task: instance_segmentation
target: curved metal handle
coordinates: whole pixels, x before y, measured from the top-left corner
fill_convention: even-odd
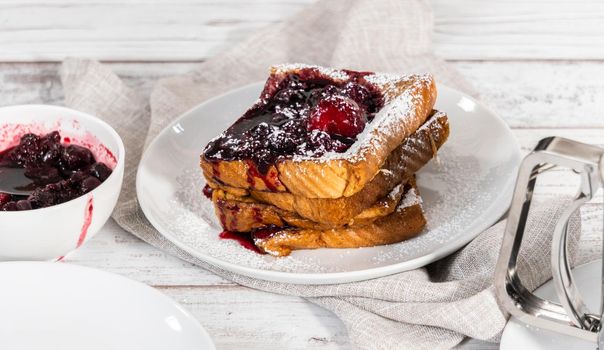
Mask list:
[[[572,214],[593,197],[595,191],[592,186],[591,177],[593,170],[586,166],[586,169],[581,173],[582,185],[571,206],[564,211],[555,227],[552,242],[551,263],[553,280],[557,294],[561,304],[574,325],[584,329],[591,330],[599,319],[595,319],[589,311],[574,281],[568,255],[568,223]]]
[[[599,317],[589,313],[574,283],[568,261],[567,242],[568,221],[573,212],[590,199],[603,182],[602,169],[604,149],[599,147],[580,143],[563,138],[551,137],[540,141],[535,150],[524,159],[520,168],[499,258],[496,269],[495,282],[497,296],[501,307],[522,321],[542,328],[578,337],[595,342],[599,328]],[[570,207],[564,212],[555,229],[552,241],[552,266],[555,285],[562,305],[538,297],[524,287],[517,274],[517,260],[527,220],[537,176],[554,166],[562,166],[582,174],[582,184],[579,193]],[[598,325],[594,328],[597,317]]]

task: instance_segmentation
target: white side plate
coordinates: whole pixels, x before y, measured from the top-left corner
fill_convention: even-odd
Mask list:
[[[520,157],[519,146],[507,125],[490,111],[465,94],[444,86],[439,86],[439,95],[436,108],[449,113],[451,136],[439,153],[440,166],[433,160],[418,173],[418,181],[428,220],[428,227],[422,235],[404,242],[378,247],[351,249],[327,249],[296,251],[288,257],[280,258],[257,254],[240,247],[236,242],[218,239],[220,228],[210,202],[200,194],[204,184],[199,166],[199,156],[207,142],[228,127],[258,98],[263,84],[257,83],[233,91],[203,103],[183,115],[158,135],[146,151],[139,167],[137,178],[137,193],[140,204],[149,221],[169,240],[196,257],[227,270],[257,278],[291,283],[314,284],[339,283],[369,279],[423,266],[457,250],[495,222],[504,214],[509,205]]]
[[[0,262],[0,309],[2,313],[0,320],[1,349],[20,350],[53,349],[70,350],[109,350],[132,349],[159,350],[215,350],[214,346],[208,334],[190,314],[172,300],[153,288],[120,276],[97,270],[64,263],[24,262]]]
[[[567,350],[571,349],[576,350],[593,350],[597,348],[596,344],[572,337],[527,325],[511,317],[502,334],[500,350]],[[578,289],[582,294],[589,309],[595,311],[599,310],[600,297],[601,291],[601,268],[602,262],[599,260],[575,268],[573,271],[573,277]],[[545,299],[558,302],[558,300],[553,282],[549,281],[535,291],[536,295]]]

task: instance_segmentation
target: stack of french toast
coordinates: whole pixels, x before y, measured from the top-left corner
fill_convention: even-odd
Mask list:
[[[217,215],[224,230],[245,238],[261,252],[283,257],[298,249],[367,247],[394,243],[419,235],[427,224],[416,182],[415,173],[434,157],[450,135],[447,114],[433,109],[437,96],[435,83],[430,74],[396,75],[333,69],[299,64],[271,66],[270,74],[258,101],[226,130],[208,143],[202,154],[200,163],[207,185],[203,192],[212,200]]]

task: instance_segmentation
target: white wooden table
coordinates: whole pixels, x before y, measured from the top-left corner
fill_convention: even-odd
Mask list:
[[[477,0],[432,0],[436,21],[434,43],[436,52],[450,61],[480,92],[484,101],[510,125],[525,151],[531,149],[542,136],[560,135],[591,143],[604,144],[604,39],[604,5],[596,1],[501,1],[494,3]],[[59,61],[66,56],[86,57],[104,60],[130,84],[147,94],[157,78],[185,72],[204,59],[242,40],[256,28],[278,21],[309,4],[313,0],[267,0],[252,2],[232,0],[221,2],[185,0],[130,1],[104,0],[93,1],[57,0],[42,3],[31,0],[0,0],[0,105],[31,103],[61,104],[62,94],[58,73]],[[120,274],[153,286],[176,300],[193,313],[214,339],[219,349],[299,349],[314,348],[329,349],[350,348],[345,327],[334,315],[300,298],[270,294],[239,286],[157,250],[126,233],[111,220],[99,234],[79,250],[69,255],[65,262],[88,266]],[[584,210],[584,237],[580,245],[586,251],[598,250],[602,218],[601,211],[602,197]],[[538,190],[539,196],[551,196],[572,189],[564,174],[547,177]],[[497,348],[496,344],[472,341],[462,344],[466,348]]]

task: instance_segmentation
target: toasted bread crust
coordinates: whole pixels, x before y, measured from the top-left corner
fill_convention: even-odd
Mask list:
[[[266,226],[292,226],[305,229],[319,229],[324,230],[344,226],[313,222],[300,216],[296,213],[284,210],[275,206],[258,202],[250,197],[238,197],[220,189],[215,189],[212,194],[212,199],[216,213],[219,218],[224,229],[228,231],[241,232],[248,232]],[[404,194],[411,186],[415,187],[415,180],[411,179],[410,184],[406,186],[402,184],[397,186],[386,196],[382,198],[350,220],[346,225],[351,226],[355,225],[360,226],[369,224],[380,218],[391,214],[396,208]]]
[[[399,205],[393,213],[378,219],[366,225],[356,225],[330,229],[304,229],[290,228],[282,230],[267,238],[255,238],[254,242],[258,248],[269,254],[276,256],[285,256],[290,254],[292,250],[326,248],[347,248],[368,247],[396,243],[419,235],[426,225],[426,221],[421,204],[421,200],[408,204],[404,196]]]
[[[229,187],[274,193],[286,193],[301,197],[331,199],[352,196],[362,190],[373,178],[386,161],[390,153],[400,145],[402,141],[422,125],[431,111],[436,99],[436,87],[431,75],[411,75],[395,77],[390,75],[377,73],[364,78],[375,86],[383,93],[385,105],[355,143],[347,152],[330,154],[329,157],[313,158],[296,157],[282,160],[270,167],[267,176],[260,176],[246,160],[222,161],[208,160],[202,155],[200,164],[206,179]],[[295,65],[272,67],[270,81],[278,81],[287,75],[296,73],[307,66]],[[334,71],[341,76],[346,76],[346,71]],[[267,83],[263,95],[271,85]]]
[[[255,201],[270,204],[288,212],[294,212],[303,218],[332,227],[348,224],[365,210],[373,206],[377,200],[385,196],[392,191],[394,187],[401,183],[406,183],[416,171],[435,156],[437,149],[441,147],[447,139],[449,134],[449,126],[446,114],[436,111],[425,124],[409,137],[404,140],[388,157],[382,168],[362,190],[351,196],[334,199],[308,198],[287,193],[281,193],[247,190],[221,185],[210,180],[209,184],[214,188],[221,189],[237,197],[251,196]]]

